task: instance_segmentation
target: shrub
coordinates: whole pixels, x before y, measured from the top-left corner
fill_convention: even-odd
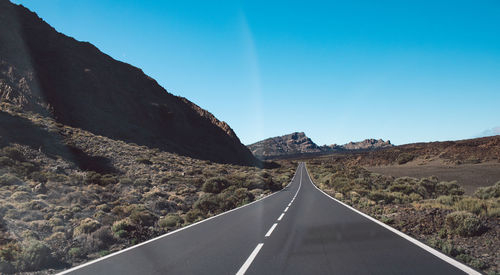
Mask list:
[[[453,181],[447,182],[444,181],[442,182],[437,183],[436,188],[436,195],[463,195],[464,191],[462,187],[458,185],[457,181]]]
[[[139,178],[134,181],[134,185],[141,186],[149,186],[150,184],[149,179],[147,178]]]
[[[149,165],[153,164],[152,163],[149,159],[145,158],[137,158],[136,161],[138,163]]]
[[[89,251],[91,250],[93,251],[106,248],[114,243],[115,241],[110,229],[107,225],[98,229],[89,235],[87,237],[86,241],[85,246]]]
[[[73,235],[76,236],[83,234],[88,234],[95,231],[96,230],[100,227],[100,223],[97,221],[93,219],[89,218],[84,218],[80,223],[74,230]]]
[[[16,185],[20,185],[24,182],[14,175],[8,173],[0,176],[0,186]]]
[[[219,212],[231,209],[245,204],[250,202],[254,200],[254,195],[245,188],[236,188],[235,186],[231,186],[223,192],[217,196],[218,209],[213,210]]]
[[[13,147],[4,147],[2,150],[2,154],[5,156],[9,157],[11,159],[19,161],[23,161],[24,159],[23,153],[19,150]]]
[[[500,197],[500,181],[497,182],[497,183],[492,186],[478,188],[478,190],[473,195],[481,199],[485,199],[496,198]]]
[[[202,187],[202,191],[209,193],[219,193],[229,185],[226,179],[224,178],[218,177],[216,178],[211,178],[206,181],[203,185]]]
[[[118,181],[117,177],[111,174],[107,174],[103,176],[102,176],[99,183],[97,184],[104,186],[114,184],[116,184]]]
[[[55,262],[51,255],[51,251],[49,247],[43,242],[35,240],[29,240],[23,243],[23,248],[19,260],[19,269],[26,271],[35,271],[51,267]]]
[[[477,216],[471,213],[463,211],[459,211],[448,214],[446,217],[446,225],[448,232],[454,233],[464,237],[473,236],[478,234],[482,231],[482,226],[481,222]]]
[[[415,156],[411,154],[407,153],[403,153],[399,154],[396,160],[397,163],[401,165],[411,161],[415,158]]]
[[[413,192],[413,187],[408,184],[404,183],[406,184],[396,184],[389,186],[388,190],[392,192],[400,192],[408,195]]]
[[[461,211],[466,211],[479,215],[483,215],[487,213],[488,207],[487,203],[485,202],[480,199],[469,197],[471,198],[464,198],[456,203],[454,206],[455,209]]]
[[[158,223],[160,227],[165,228],[174,227],[178,225],[182,222],[182,220],[179,215],[175,214],[168,214],[168,215],[160,219]]]
[[[445,195],[441,195],[436,199],[436,203],[437,202],[441,204],[451,206],[456,202],[456,198],[453,196]]]
[[[83,249],[79,247],[73,247],[69,249],[68,253],[71,258],[83,258],[85,255],[85,253]]]
[[[204,213],[212,212],[216,212],[219,208],[219,199],[216,195],[212,194],[206,194],[197,200],[193,206],[193,208],[198,209]]]
[[[8,157],[4,156],[0,156],[0,166],[10,166],[14,164],[15,162],[11,159]]]
[[[349,179],[345,177],[333,177],[331,181],[331,185],[334,189],[335,191],[343,193],[347,193],[352,190],[352,186]]]
[[[191,223],[197,220],[201,217],[203,217],[203,213],[198,209],[192,209],[186,213],[185,218],[187,222]]]
[[[112,228],[111,228],[114,235],[120,238],[124,238],[128,236],[130,232],[134,230],[136,226],[134,226],[129,218],[125,218],[125,219],[120,220],[113,223]]]
[[[151,213],[147,210],[143,209],[134,209],[130,215],[130,219],[134,224],[144,226],[149,226],[154,224],[156,220],[156,217]]]

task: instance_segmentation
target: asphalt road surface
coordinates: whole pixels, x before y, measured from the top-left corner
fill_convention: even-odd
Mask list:
[[[302,162],[298,167],[294,179],[284,190],[248,205],[201,222],[128,249],[110,255],[64,272],[72,274],[451,274],[476,273],[473,269],[455,261],[393,229],[387,227],[334,200],[315,187],[311,181],[305,166]]]

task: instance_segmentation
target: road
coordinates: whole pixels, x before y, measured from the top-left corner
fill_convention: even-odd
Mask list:
[[[446,274],[479,273],[435,251],[397,231],[375,221],[336,201],[316,188],[310,179],[305,164],[301,163],[298,167],[294,178],[288,187],[265,198],[248,205],[163,236],[153,240],[64,272],[71,274]]]

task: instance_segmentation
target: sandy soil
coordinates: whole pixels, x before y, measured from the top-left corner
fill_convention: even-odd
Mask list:
[[[421,177],[436,176],[441,180],[446,181],[456,180],[465,190],[466,194],[473,194],[478,187],[491,186],[500,180],[500,163],[485,163],[473,164],[451,165],[436,161],[424,164],[413,162],[403,165],[373,166],[366,166],[365,168],[373,172],[398,177],[407,176],[421,178]]]

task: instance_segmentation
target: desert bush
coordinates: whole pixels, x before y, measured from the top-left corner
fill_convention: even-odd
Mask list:
[[[215,177],[217,178],[211,178],[206,181],[203,185],[202,187],[202,191],[209,193],[219,193],[229,185],[228,181],[224,178],[220,177]]]
[[[103,226],[98,229],[87,236],[85,243],[85,247],[87,251],[94,251],[104,249],[115,243],[115,240],[112,234],[110,227],[106,226]]]
[[[8,157],[4,156],[0,156],[0,166],[10,166],[15,164],[15,161],[11,159]]]
[[[442,195],[437,198],[436,197],[436,202],[440,203],[441,204],[451,206],[457,201],[457,197],[455,196],[446,195]]]
[[[19,161],[23,161],[24,159],[23,153],[19,150],[16,148],[10,146],[6,146],[8,147],[4,147],[1,151],[1,154],[13,160]]]
[[[158,225],[163,228],[167,228],[174,227],[182,223],[182,220],[180,216],[176,214],[168,214],[168,215],[162,218],[158,221]]]
[[[128,236],[135,228],[134,224],[132,222],[129,218],[127,218],[114,222],[111,228],[112,231],[115,236],[119,238],[124,238]]]
[[[250,202],[254,200],[254,195],[250,192],[249,192],[247,188],[236,188],[235,186],[231,186],[223,192],[217,195],[218,209],[216,209],[217,212],[221,212],[243,205]]]
[[[100,227],[100,223],[97,221],[91,218],[84,218],[80,223],[74,230],[73,235],[76,236],[83,234],[88,234],[95,231],[96,230]]]
[[[390,203],[395,199],[394,195],[385,191],[379,191],[375,190],[377,191],[372,191],[368,193],[368,198],[373,201],[377,202],[386,203],[384,204]]]
[[[391,192],[400,192],[408,195],[414,191],[413,187],[409,184],[405,183],[401,184],[396,184],[389,186],[388,190]]]
[[[154,224],[156,222],[156,218],[152,213],[145,209],[134,209],[131,213],[130,215],[130,219],[134,224],[144,226],[150,226]]]
[[[149,186],[150,184],[150,180],[147,178],[138,178],[134,181],[134,185],[139,186]]]
[[[12,174],[7,173],[0,176],[0,186],[19,185],[23,184],[23,181],[14,175]]]
[[[446,221],[445,221],[448,232],[450,232],[465,237],[472,236],[476,235],[480,233],[482,229],[482,225],[480,219],[475,215],[471,213],[464,211],[458,211],[450,213],[446,217]]]
[[[153,163],[149,160],[151,159],[145,158],[138,158],[137,157],[136,162],[142,164],[150,165]]]
[[[25,271],[35,271],[51,267],[55,262],[51,254],[51,250],[44,242],[31,239],[24,242],[22,246],[23,247],[18,260],[18,269]]]
[[[417,202],[422,200],[424,198],[419,194],[415,193],[411,193],[408,197],[410,202]]]
[[[193,208],[197,209],[203,212],[204,213],[213,212],[211,213],[216,212],[219,208],[219,203],[220,201],[218,197],[214,194],[206,194],[202,196],[194,203]]]
[[[407,153],[400,153],[396,159],[396,162],[401,165],[409,162],[413,160],[415,157],[414,155]]]
[[[452,181],[448,182],[445,181],[437,183],[436,188],[436,195],[463,195],[464,191],[462,187],[455,181]]]
[[[346,193],[352,190],[352,186],[353,187],[349,179],[345,177],[333,177],[330,185],[331,186],[333,187],[335,191],[343,193]]]
[[[25,191],[16,191],[18,192],[14,192],[11,196],[11,199],[13,199],[17,201],[22,201],[30,199],[31,197],[30,193],[29,193]]]
[[[479,197],[477,198],[484,199],[499,198],[500,196],[500,181],[499,181],[492,186],[478,188],[478,189],[474,194],[474,196]]]
[[[37,171],[32,173],[31,172],[30,177],[31,179],[38,182],[45,183],[47,182],[48,178],[45,172]]]
[[[86,253],[85,252],[83,248],[77,247],[73,247],[68,250],[68,255],[72,258],[76,258],[76,259],[80,258],[84,258]]]
[[[118,182],[118,178],[115,176],[111,174],[106,174],[101,177],[99,185],[105,186],[108,185],[116,184]]]
[[[103,186],[114,184],[116,184],[118,181],[117,177],[111,174],[107,174],[103,175],[99,173],[92,171],[90,171],[86,173],[85,179],[84,179],[87,184],[95,184]]]
[[[39,168],[38,167],[32,163],[28,162],[22,162],[13,167],[16,174],[23,176],[26,176],[35,171]]]
[[[130,178],[126,177],[123,177],[119,179],[119,183],[125,185],[132,185],[133,183],[133,182]]]
[[[203,213],[198,209],[190,209],[185,215],[185,220],[190,223],[194,222],[203,217]]]
[[[470,197],[466,197],[456,202],[453,208],[460,211],[467,211],[478,215],[482,215],[487,214],[488,208],[488,206],[486,202],[480,199]]]

